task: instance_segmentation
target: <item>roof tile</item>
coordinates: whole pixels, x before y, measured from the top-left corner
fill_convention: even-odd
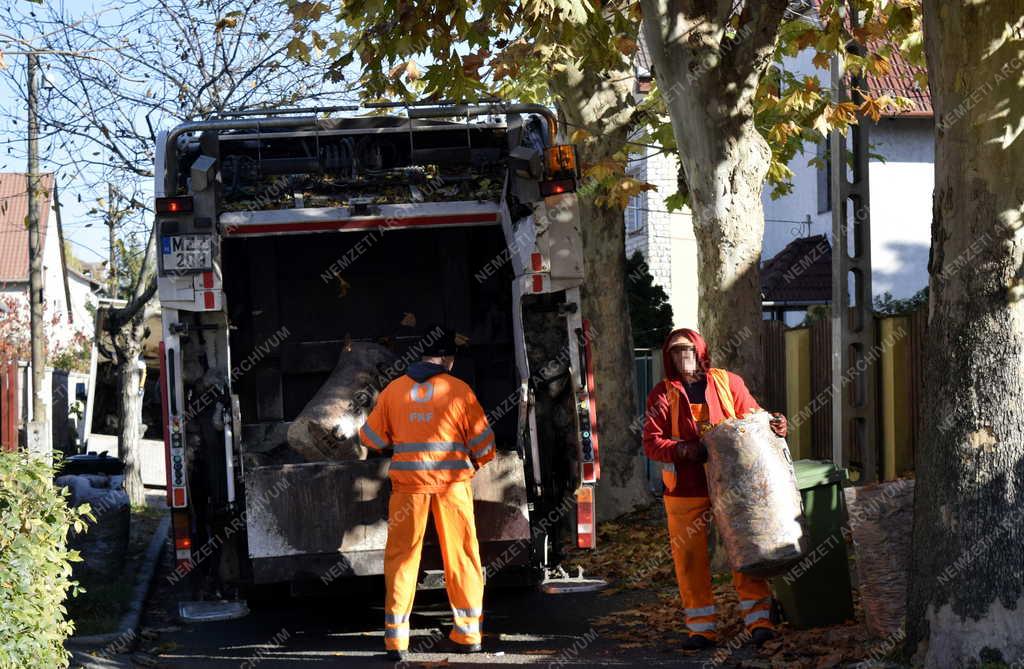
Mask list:
[[[28,282],[29,267],[27,217],[28,212],[27,179],[26,173],[0,173],[0,282]],[[41,241],[45,244],[47,220],[48,221],[54,181],[52,172],[39,175],[41,188],[39,213]]]

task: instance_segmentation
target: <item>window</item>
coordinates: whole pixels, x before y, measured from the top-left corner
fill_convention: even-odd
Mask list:
[[[629,200],[625,209],[625,228],[627,234],[636,234],[645,231],[647,210],[647,192],[643,191]],[[643,153],[635,154],[631,158],[626,170],[627,174],[641,181],[647,181],[647,166],[646,147]]]
[[[818,143],[817,148],[817,157],[819,161],[817,168],[817,187],[818,213],[825,213],[831,211],[832,207],[831,178],[831,133],[829,133],[823,142]]]

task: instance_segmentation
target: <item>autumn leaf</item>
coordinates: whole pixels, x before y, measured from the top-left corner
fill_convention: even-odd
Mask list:
[[[814,119],[812,126],[814,130],[818,132],[823,136],[827,136],[830,130],[829,119],[824,111]]]
[[[831,64],[831,53],[818,51],[812,60],[812,64],[817,68],[822,69],[829,69]]]
[[[638,46],[636,40],[626,36],[619,36],[614,39],[616,49],[626,56],[631,56],[638,50]]]
[[[331,8],[328,4],[321,2],[300,1],[291,3],[289,11],[295,19],[300,21],[304,20],[315,21],[319,20],[325,12]]]
[[[302,39],[298,37],[294,37],[287,43],[287,55],[291,58],[305,62],[309,62],[310,56],[310,49]]]
[[[870,71],[879,76],[884,76],[889,74],[891,70],[891,65],[888,59],[882,57],[877,54],[870,54],[868,61],[868,67]]]
[[[462,56],[462,69],[466,77],[478,80],[480,79],[479,69],[483,66],[484,62],[485,52],[473,53]]]
[[[895,106],[893,99],[890,96],[884,95],[873,98],[866,96],[859,109],[861,114],[868,117],[877,122],[884,113],[891,107]]]
[[[818,38],[818,31],[814,29],[808,29],[796,37],[794,43],[797,49],[798,50],[802,50],[815,44]]]
[[[856,114],[858,108],[857,105],[851,102],[842,102],[837,104],[831,104],[827,105],[824,113],[829,124],[834,127],[842,127],[846,125],[857,123]]]
[[[215,23],[214,30],[216,32],[220,32],[227,28],[234,28],[237,24],[237,18],[230,16],[226,16],[220,19]]]
[[[622,178],[610,189],[608,194],[603,200],[606,206],[623,209],[627,206],[629,199],[642,192],[658,189],[652,184],[644,182],[628,176]]]
[[[600,181],[619,173],[623,172],[622,164],[609,158],[606,158],[584,169],[584,174]]]

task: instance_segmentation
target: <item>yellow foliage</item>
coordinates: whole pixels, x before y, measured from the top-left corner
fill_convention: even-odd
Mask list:
[[[637,41],[627,36],[620,36],[615,38],[615,47],[622,53],[627,56],[632,56],[638,49]]]
[[[885,111],[891,107],[896,108],[893,99],[887,95],[884,95],[873,98],[867,95],[860,106],[860,113],[871,118],[872,120],[877,122]]]
[[[610,158],[606,158],[585,168],[584,174],[597,180],[602,181],[614,175],[623,173],[623,167],[621,163]]]
[[[827,104],[824,114],[827,121],[832,127],[843,127],[857,122],[856,114],[858,109],[857,105],[851,102],[843,102],[836,104]]]
[[[655,185],[640,181],[632,177],[627,176],[623,176],[608,190],[607,195],[602,196],[598,196],[595,200],[598,205],[608,208],[613,208],[625,209],[630,198],[642,192],[657,189]]]

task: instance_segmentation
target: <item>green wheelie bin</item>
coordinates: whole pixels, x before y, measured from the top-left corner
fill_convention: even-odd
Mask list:
[[[842,527],[846,514],[842,487],[848,473],[829,460],[799,460],[794,462],[797,483],[802,496],[807,536],[806,553],[802,559],[783,574],[772,579],[772,588],[788,622],[796,628],[804,629],[839,624],[854,617],[846,543],[842,533]]]

